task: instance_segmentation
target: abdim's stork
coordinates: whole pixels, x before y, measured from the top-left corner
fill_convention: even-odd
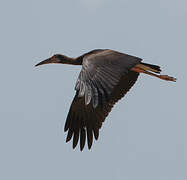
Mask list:
[[[112,50],[106,49],[98,49],[89,52],[80,56],[76,58],[71,58],[60,54],[56,54],[50,58],[43,61],[37,64],[36,66],[52,63],[68,64],[77,65],[82,65],[82,68],[75,86],[76,94],[71,105],[65,124],[64,131],[68,131],[66,142],[70,141],[73,136],[73,149],[77,146],[79,138],[80,140],[80,150],[82,151],[85,145],[86,137],[87,137],[88,148],[90,149],[92,145],[93,139],[93,135],[97,141],[99,134],[99,129],[101,128],[102,124],[116,102],[124,96],[130,89],[136,81],[140,73],[144,73],[167,81],[176,81],[176,78],[171,77],[166,75],[160,75],[161,70],[159,66],[145,63],[142,63],[140,58],[129,55]]]

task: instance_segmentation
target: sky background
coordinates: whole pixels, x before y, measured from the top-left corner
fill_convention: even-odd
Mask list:
[[[1,0],[0,5],[0,64],[0,180],[55,180],[70,179],[94,180],[98,179],[121,180],[187,180],[187,146],[186,97],[187,87],[186,83],[187,49],[187,4],[186,0],[70,0],[50,0],[19,0],[15,1],[7,0]],[[35,68],[34,65],[56,53],[60,53],[75,57],[96,48],[109,48],[123,52],[143,58],[145,62],[161,65],[164,74],[172,75],[178,79],[176,83],[163,81],[146,75],[141,75],[133,88],[114,108],[104,123],[100,133],[100,139],[94,143],[90,152],[87,148],[81,153],[78,148],[73,151],[71,143],[65,144],[66,134],[62,131],[70,105],[75,93],[74,86],[81,67],[64,65],[48,65]]]

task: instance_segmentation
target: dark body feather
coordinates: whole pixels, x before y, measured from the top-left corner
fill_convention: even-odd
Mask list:
[[[78,57],[79,61],[82,61],[82,69],[78,78],[75,89],[76,90],[76,94],[70,108],[67,118],[64,130],[69,132],[68,133],[66,141],[68,142],[73,136],[73,148],[75,148],[78,143],[79,138],[80,140],[80,149],[83,150],[87,136],[88,148],[90,149],[92,145],[93,139],[93,135],[97,141],[99,135],[99,131],[105,119],[111,110],[114,104],[126,94],[136,81],[138,77],[139,73],[129,70],[137,64],[141,62],[141,59],[136,57],[121,53],[111,50],[95,50]]]

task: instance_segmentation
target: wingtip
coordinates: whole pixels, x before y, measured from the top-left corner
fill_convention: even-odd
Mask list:
[[[88,150],[91,150],[92,144],[90,145],[88,145]]]
[[[72,148],[73,147],[74,150],[76,146],[76,145],[73,144]]]
[[[70,141],[70,139],[66,138],[66,143]]]
[[[69,128],[64,127],[64,131],[65,133],[68,129]]]
[[[73,132],[69,130],[68,133],[66,140],[66,143],[70,141],[72,137],[73,133]]]
[[[90,150],[92,146],[92,142],[88,142],[88,149]]]

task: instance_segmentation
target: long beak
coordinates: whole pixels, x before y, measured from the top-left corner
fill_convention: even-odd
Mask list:
[[[40,62],[41,63],[39,63],[34,66],[37,66],[45,64],[53,63],[53,62],[52,58],[49,58],[45,60]]]

